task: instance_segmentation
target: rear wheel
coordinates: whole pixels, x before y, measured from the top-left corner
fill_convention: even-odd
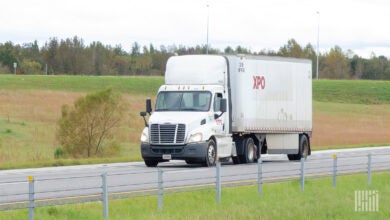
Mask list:
[[[240,160],[238,156],[233,156],[232,159],[233,163],[236,164],[240,164]]]
[[[309,153],[309,141],[306,135],[302,135],[301,138],[300,143],[301,151],[300,156],[306,160]]]
[[[149,167],[156,167],[158,165],[158,161],[156,160],[148,160],[150,159],[146,160],[146,158],[144,161],[146,166]]]
[[[251,137],[244,139],[244,153],[240,158],[243,163],[252,163],[256,161],[257,159],[257,147],[254,142],[254,141]]]
[[[296,161],[296,160],[300,160],[302,158],[307,159],[307,157],[309,153],[309,141],[306,135],[303,134],[298,137],[300,137],[299,144],[299,150],[298,154],[291,154],[287,155],[289,160]]]
[[[205,165],[209,167],[211,166],[215,166],[217,157],[216,145],[214,141],[215,140],[209,140],[208,146],[207,149],[206,160]]]
[[[296,159],[299,157],[295,154],[289,154],[287,155],[289,160],[291,161],[295,161],[300,159]]]

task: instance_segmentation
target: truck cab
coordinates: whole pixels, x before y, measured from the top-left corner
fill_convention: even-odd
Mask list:
[[[176,159],[185,160],[188,164],[197,163],[202,163],[208,166],[214,166],[217,160],[217,155],[220,157],[230,157],[231,153],[231,146],[227,146],[232,144],[229,128],[227,101],[229,97],[228,93],[227,70],[226,60],[222,57],[218,56],[198,56],[197,67],[188,69],[189,66],[194,67],[194,60],[189,57],[182,56],[178,61],[171,59],[167,62],[166,83],[159,88],[159,89],[153,114],[151,111],[151,107],[147,107],[147,112],[142,112],[141,115],[150,114],[149,121],[143,131],[141,138],[141,153],[147,166],[155,166],[160,162],[168,161],[172,159]]]

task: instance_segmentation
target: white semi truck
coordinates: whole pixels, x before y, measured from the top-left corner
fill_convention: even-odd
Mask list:
[[[159,89],[153,114],[150,99],[146,100],[146,112],[141,112],[146,125],[142,132],[141,139],[141,153],[146,165],[153,168],[160,162],[172,160],[185,160],[188,164],[201,163],[207,166],[214,166],[217,161],[227,161],[231,158],[235,164],[255,162],[263,154],[286,154],[290,160],[298,160],[311,154],[310,141],[312,134],[312,69],[310,60],[289,58],[239,55],[234,56],[199,55],[173,56],[167,62],[165,77],[165,83]],[[148,122],[145,118],[146,114],[150,115]]]

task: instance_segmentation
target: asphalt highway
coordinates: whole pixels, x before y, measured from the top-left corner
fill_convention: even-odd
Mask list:
[[[36,204],[59,204],[86,200],[91,201],[100,199],[102,191],[102,174],[106,173],[109,197],[123,197],[156,194],[158,183],[158,170],[162,170],[164,192],[186,190],[195,190],[201,188],[215,188],[216,176],[216,168],[197,165],[188,165],[183,161],[172,161],[165,163],[160,163],[158,168],[148,168],[141,162],[88,165],[30,169],[6,170],[0,171],[0,210],[18,207],[22,208],[28,206],[29,176],[33,177],[35,193],[34,197]],[[390,147],[376,147],[317,151],[313,151],[304,164],[305,178],[313,178],[332,175],[335,161],[334,154],[337,159],[337,175],[356,173],[367,173],[369,157],[371,153],[371,171],[390,172]],[[262,171],[262,183],[299,179],[301,172],[301,162],[292,162],[288,160],[286,155],[262,155]],[[224,162],[221,167],[222,186],[250,184],[256,183],[258,176],[258,163],[235,165],[231,162]]]

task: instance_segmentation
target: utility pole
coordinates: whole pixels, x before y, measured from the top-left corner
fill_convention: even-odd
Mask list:
[[[319,77],[319,40],[320,24],[320,12],[318,11],[316,12],[318,16],[318,22],[317,37],[317,57],[316,64],[317,62],[316,67],[316,78],[318,81]]]
[[[14,62],[13,65],[14,69],[14,73],[16,76],[17,68],[17,62]]]
[[[207,4],[207,29],[206,44],[206,54],[208,54],[209,42],[209,4]]]

